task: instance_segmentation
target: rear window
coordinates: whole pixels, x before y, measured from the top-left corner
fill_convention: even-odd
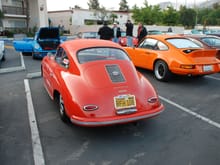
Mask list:
[[[205,37],[201,39],[203,40],[202,41],[206,43],[210,46],[216,47],[220,47],[220,39],[212,37]]]
[[[194,42],[188,39],[182,38],[170,38],[172,39],[167,39],[167,43],[168,42],[177,48],[201,48],[201,46]]]
[[[77,57],[80,64],[93,61],[108,60],[130,60],[128,56],[123,50],[115,48],[103,47],[96,48],[98,47],[94,48],[89,48],[81,50],[77,53]]]

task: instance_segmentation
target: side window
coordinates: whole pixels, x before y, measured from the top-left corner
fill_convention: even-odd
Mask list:
[[[55,57],[55,59],[57,63],[60,63],[63,53],[63,49],[60,47],[57,51]]]
[[[155,50],[157,47],[157,43],[158,41],[154,39],[148,38],[144,40],[139,46],[141,48]]]
[[[56,56],[55,54],[55,59],[57,63],[63,67],[68,68],[69,66],[69,61],[68,57],[66,53],[63,49],[64,48],[59,48],[57,51]]]
[[[68,56],[67,56],[65,51],[63,51],[63,56],[62,56],[60,65],[66,68],[70,67],[69,66],[69,61]]]
[[[163,43],[159,41],[158,40],[157,46],[158,50],[168,50],[167,44],[166,46],[164,43]]]

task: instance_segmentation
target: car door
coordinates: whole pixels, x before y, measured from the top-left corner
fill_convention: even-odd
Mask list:
[[[132,59],[134,62],[136,66],[148,69],[152,69],[153,67],[153,63],[157,56],[157,50],[158,50],[157,46],[158,40],[150,38],[147,38],[141,42],[137,48],[135,48],[136,53],[135,54]]]
[[[59,77],[61,70],[62,72],[63,67],[61,65],[64,52],[63,48],[59,47],[54,57],[49,58],[48,60],[43,67],[44,72],[45,76],[43,77],[46,77],[45,82],[47,89],[50,95],[53,96],[53,93],[54,89],[58,90],[59,88],[59,83],[60,85],[59,79],[60,81],[60,75]]]

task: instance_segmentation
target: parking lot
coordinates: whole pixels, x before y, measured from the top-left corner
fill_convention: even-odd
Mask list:
[[[6,61],[3,62],[0,69],[0,89],[1,93],[0,98],[0,160],[1,164],[6,165],[18,164],[25,165],[37,164],[56,165],[64,164],[67,165],[77,164],[84,165],[159,165],[163,164],[168,165],[220,165],[220,145],[219,141],[220,137],[220,73],[202,77],[185,77],[177,76],[168,82],[160,82],[155,79],[152,72],[143,69],[137,68],[155,87],[166,110],[155,118],[144,120],[134,124],[126,124],[106,127],[92,128],[81,127],[64,123],[60,120],[58,112],[58,106],[51,100],[43,86],[40,70],[41,60],[33,60],[31,56],[23,56],[14,51],[13,47],[9,45],[6,49]]]

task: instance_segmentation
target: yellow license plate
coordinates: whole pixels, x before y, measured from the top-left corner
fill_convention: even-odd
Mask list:
[[[134,95],[121,95],[114,97],[114,104],[116,109],[122,109],[134,107],[136,106],[136,102],[135,97]]]

